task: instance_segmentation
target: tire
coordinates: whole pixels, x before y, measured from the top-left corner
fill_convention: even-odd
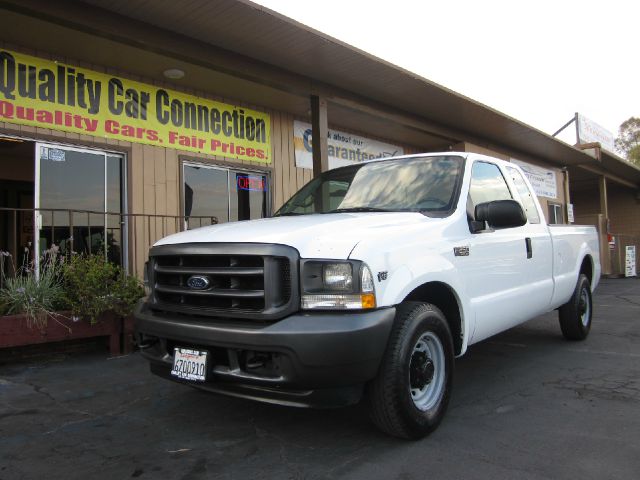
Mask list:
[[[447,409],[452,385],[454,365],[454,351],[451,333],[445,317],[439,309],[433,305],[416,302],[405,302],[398,306],[394,323],[383,359],[377,376],[369,383],[367,393],[370,415],[373,422],[379,429],[393,436],[409,439],[419,439],[434,431],[441,421]]]
[[[563,336],[568,340],[584,340],[588,335],[591,327],[593,310],[590,283],[586,275],[580,274],[573,294],[570,300],[559,309],[559,322]]]

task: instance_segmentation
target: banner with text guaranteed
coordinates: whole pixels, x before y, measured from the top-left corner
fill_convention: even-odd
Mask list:
[[[93,71],[33,57],[6,50],[0,50],[0,121],[165,147],[263,163],[270,163],[271,141],[271,127],[269,114],[193,96]]]
[[[556,173],[552,170],[547,169],[521,161],[512,158],[511,161],[520,167],[531,184],[536,195],[553,199],[557,199],[557,188]]]
[[[328,157],[330,169],[360,162],[370,159],[395,156],[404,154],[403,148],[382,142],[351,134],[331,129],[328,132]],[[296,167],[313,169],[312,150],[312,125],[305,122],[294,121],[294,138]]]

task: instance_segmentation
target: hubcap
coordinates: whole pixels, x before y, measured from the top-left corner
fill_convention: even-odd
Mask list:
[[[435,371],[434,365],[432,360],[426,356],[425,352],[415,352],[412,357],[410,376],[412,389],[422,389],[432,381]]]
[[[445,375],[445,359],[444,350],[438,337],[433,332],[427,332],[422,335],[416,343],[411,354],[409,369],[409,387],[411,396],[415,406],[421,411],[425,411],[434,407],[441,399],[444,391]]]
[[[589,294],[585,287],[584,289],[583,287],[580,297],[578,305],[578,312],[580,316],[583,326],[588,326],[590,319],[590,311]]]

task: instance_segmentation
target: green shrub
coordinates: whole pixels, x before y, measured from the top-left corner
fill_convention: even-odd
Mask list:
[[[0,305],[4,305],[4,314],[25,314],[30,327],[42,328],[46,325],[48,318],[54,311],[65,307],[60,265],[55,258],[49,258],[41,263],[39,279],[37,279],[34,271],[26,266],[18,270],[16,276],[12,278],[6,278],[4,286],[0,292]]]
[[[135,306],[139,299],[143,297],[145,293],[143,285],[138,278],[122,273],[119,276],[118,281],[114,283],[113,301],[112,310],[119,315],[126,316],[132,313]]]
[[[144,295],[144,290],[140,282],[137,278],[128,275],[118,266],[105,260],[102,256],[94,255],[74,255],[64,264],[63,273],[65,288],[65,297],[71,309],[73,315],[89,319],[93,323],[97,322],[99,316],[104,312],[111,311],[123,316],[130,314],[137,300]]]

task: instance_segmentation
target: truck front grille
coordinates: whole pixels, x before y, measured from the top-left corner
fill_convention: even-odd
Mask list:
[[[150,304],[153,309],[200,315],[250,318],[259,319],[273,319],[287,314],[297,307],[297,299],[294,305],[291,271],[297,272],[298,254],[293,248],[277,245],[250,244],[182,244],[154,247],[150,253],[150,276],[153,293]]]

